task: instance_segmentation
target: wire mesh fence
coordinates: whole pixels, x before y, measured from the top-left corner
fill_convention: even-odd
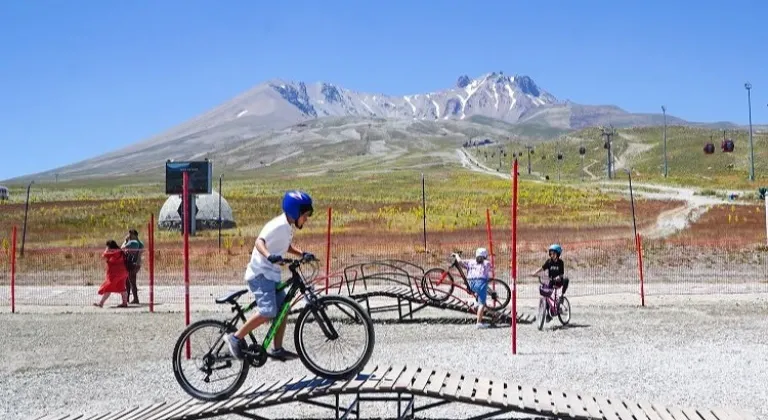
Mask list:
[[[475,249],[481,247],[489,248],[494,266],[493,276],[511,284],[511,244],[509,227],[496,226],[491,229],[478,229],[460,232],[429,232],[426,249],[421,235],[387,235],[379,233],[353,232],[332,233],[327,247],[328,238],[303,239],[299,233],[296,238],[304,249],[312,251],[320,261],[319,282],[321,288],[328,283],[331,293],[348,293],[345,282],[350,280],[352,267],[375,261],[395,261],[404,266],[410,286],[417,287],[424,272],[435,267],[448,269],[450,253],[459,252],[466,258],[473,258]],[[689,240],[647,240],[642,240],[645,296],[658,295],[760,293],[768,292],[768,249],[756,244],[728,242],[706,243]],[[27,249],[23,257],[15,256],[15,306],[87,306],[98,299],[97,291],[106,277],[106,262],[102,257],[103,249],[73,248]],[[637,244],[632,238],[561,242],[564,249],[565,274],[570,280],[568,296],[589,296],[619,294],[640,294],[640,275]],[[243,277],[252,252],[253,240],[247,241],[242,245],[220,249],[192,239],[190,243],[189,276],[191,305],[212,304],[215,298],[229,291],[245,288]],[[184,259],[180,240],[178,244],[166,243],[155,249],[145,249],[137,279],[140,304],[149,304],[151,291],[153,305],[181,305],[185,299]],[[546,261],[549,242],[521,239],[517,242],[518,298],[533,299],[538,297],[538,279],[529,276]],[[11,264],[13,255],[5,245],[0,252],[0,306],[10,306]],[[385,287],[398,280],[376,275],[366,284],[370,287]],[[150,258],[154,267],[150,272]]]

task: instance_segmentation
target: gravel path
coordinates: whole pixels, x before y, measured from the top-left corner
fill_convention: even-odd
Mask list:
[[[636,400],[645,399],[663,404],[702,407],[724,406],[745,407],[761,418],[768,418],[768,389],[765,385],[768,374],[768,338],[768,296],[762,295],[750,297],[685,297],[686,305],[661,303],[647,308],[619,304],[603,305],[593,298],[573,298],[573,328],[553,329],[555,322],[538,332],[532,324],[519,326],[519,355],[510,355],[510,336],[508,328],[477,331],[472,324],[442,324],[376,325],[377,343],[371,364],[410,363],[526,384]],[[113,309],[97,313],[0,315],[2,330],[0,376],[0,419],[30,419],[47,412],[57,413],[104,411],[186,397],[174,379],[170,364],[171,349],[184,324],[181,313],[117,313]],[[300,377],[309,374],[299,361],[282,364],[274,362],[251,372],[248,384],[288,376]],[[328,411],[296,405],[274,411],[284,417],[328,416]],[[453,418],[469,413],[470,407],[458,406],[437,414]],[[420,316],[445,316],[445,312],[438,311]],[[385,408],[368,408],[367,416]],[[192,321],[208,314],[195,313]]]

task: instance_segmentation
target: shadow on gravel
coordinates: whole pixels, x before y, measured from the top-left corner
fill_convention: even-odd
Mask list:
[[[566,325],[558,325],[551,328],[551,330],[555,331],[572,329],[585,328],[591,328],[591,325],[587,324],[578,324],[570,323]]]
[[[106,305],[104,309],[124,310],[129,310],[134,309],[132,310],[141,309],[143,308],[139,305],[132,305],[128,304],[130,305],[126,307],[119,307],[116,305],[107,307]]]
[[[469,318],[457,318],[424,317],[416,319],[408,319],[400,321],[397,319],[372,319],[374,324],[382,324],[386,325],[397,324],[418,324],[441,325],[467,325],[476,323],[475,319]]]
[[[544,356],[559,355],[568,355],[572,354],[571,352],[561,351],[555,352],[541,351],[539,352],[519,352],[515,355],[518,356],[539,356],[546,355]],[[516,419],[514,420],[518,420],[520,419]]]

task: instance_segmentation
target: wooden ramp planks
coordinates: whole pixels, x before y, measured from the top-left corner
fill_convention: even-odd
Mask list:
[[[753,420],[752,416],[730,409],[722,408],[710,410],[662,406],[642,401],[636,403],[619,399],[596,397],[568,392],[526,386],[488,378],[455,373],[439,369],[427,369],[416,366],[400,365],[392,366],[378,365],[365,370],[352,380],[332,381],[309,375],[293,379],[286,379],[258,385],[242,390],[226,401],[208,402],[191,399],[157,403],[108,413],[83,415],[49,415],[39,418],[46,420],[184,420],[215,417],[228,414],[242,414],[255,409],[293,402],[299,402],[321,397],[348,394],[402,394],[432,398],[450,402],[467,404],[547,418],[587,420],[595,419],[606,420]]]

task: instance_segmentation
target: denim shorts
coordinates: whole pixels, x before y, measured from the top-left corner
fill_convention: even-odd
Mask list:
[[[284,290],[277,291],[276,287],[279,283],[268,279],[265,276],[260,274],[254,279],[247,281],[248,287],[253,294],[256,301],[259,314],[267,318],[274,318],[277,314],[278,308],[285,302],[286,295]]]
[[[477,296],[477,300],[478,304],[486,306],[487,300],[487,289],[489,281],[485,278],[470,278],[469,281],[470,288]]]

